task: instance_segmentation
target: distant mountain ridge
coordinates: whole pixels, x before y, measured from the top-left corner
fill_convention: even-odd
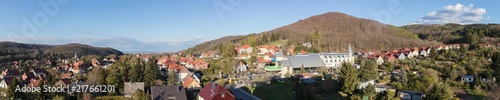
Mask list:
[[[76,54],[81,56],[82,55],[90,55],[105,56],[113,54],[118,55],[123,55],[123,52],[117,50],[112,48],[106,47],[95,47],[87,45],[74,43],[59,45],[32,44],[19,43],[7,41],[2,41],[4,42],[0,42],[0,62],[7,61],[20,60],[41,58],[49,56],[49,55],[57,57],[68,58],[72,57]]]
[[[204,48],[215,48],[219,45],[234,44],[248,44],[248,40],[261,38],[276,35],[278,40],[270,40],[272,41],[287,40],[292,42],[291,45],[300,45],[301,43],[308,42],[307,38],[310,33],[318,32],[321,33],[321,46],[325,52],[346,52],[350,43],[355,51],[366,50],[386,50],[399,49],[403,47],[416,47],[429,46],[439,44],[439,42],[426,41],[419,39],[417,34],[412,33],[406,30],[394,26],[381,23],[373,20],[360,18],[337,12],[330,12],[313,16],[296,22],[291,24],[257,34],[253,34],[241,36],[235,36],[231,38],[224,37],[224,38],[214,40],[200,44],[191,48],[187,49],[187,51],[198,51],[203,52]]]
[[[441,42],[450,44],[453,43],[466,43],[471,42],[466,38],[468,33],[475,35],[480,38],[477,41],[484,43],[491,43],[493,44],[500,43],[500,24],[473,24],[463,25],[450,23],[448,24],[429,24],[419,25],[421,24],[411,25],[401,26],[401,28],[419,35],[419,38],[426,40],[433,40]]]

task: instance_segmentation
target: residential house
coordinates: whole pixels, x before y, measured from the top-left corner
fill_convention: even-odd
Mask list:
[[[140,90],[144,91],[144,82],[124,82],[124,91],[123,93],[125,97],[130,97],[134,95],[138,90]]]
[[[382,55],[378,55],[380,56],[376,57],[376,61],[378,65],[382,65],[384,62],[383,56]]]
[[[182,86],[188,90],[195,89],[201,89],[201,87],[200,83],[196,81],[193,77],[189,76],[190,77],[186,77],[183,79],[183,83]]]
[[[390,62],[397,60],[394,53],[390,53],[392,54],[388,54],[387,56],[384,56],[384,60]]]
[[[397,56],[398,60],[405,60],[406,58],[406,56],[404,52],[399,52]]]
[[[69,79],[61,79],[53,85],[56,87],[61,87],[59,86],[65,87],[71,84],[71,80]]]
[[[410,53],[414,54],[413,55],[413,57],[415,57],[419,56],[420,52],[419,54],[419,48],[415,47],[414,47]]]
[[[427,57],[429,52],[427,52],[427,49],[429,48],[423,47],[420,49],[420,55],[424,57]]]
[[[83,65],[83,61],[79,61],[77,62],[76,62],[72,65],[74,66],[70,68],[69,71],[71,71],[75,73],[76,74],[81,73],[85,73],[86,70],[84,66]]]
[[[201,69],[208,69],[209,65],[206,61],[205,63],[205,60],[201,59],[196,59],[195,62],[196,64],[194,69],[200,70]]]
[[[190,74],[192,73],[188,70],[186,69],[188,68],[183,68],[179,69],[180,71],[178,73],[178,80],[179,80],[183,81],[181,80],[188,76],[188,74]]]
[[[474,76],[472,75],[464,75],[466,76],[462,76],[461,79],[462,82],[468,82],[466,83],[474,82]]]
[[[0,82],[0,88],[8,88],[9,85],[14,78],[15,77],[3,77]]]
[[[227,90],[221,86],[213,82],[208,83],[210,84],[205,85],[203,89],[198,93],[198,99],[201,100],[235,100],[234,94],[233,96],[228,90]]]
[[[286,56],[285,58],[282,52],[276,52],[275,55],[276,61],[286,60]]]
[[[243,45],[239,47],[236,49],[236,50],[238,54],[251,54],[253,52],[253,48],[249,45]]]
[[[264,67],[267,63],[271,63],[269,62],[267,62],[264,57],[257,57],[256,59],[256,63],[254,64],[256,64],[258,68],[264,68]]]
[[[243,64],[243,61],[240,61],[236,69],[237,72],[246,72],[247,71],[247,67],[244,62]]]
[[[183,87],[184,86],[151,86],[151,99],[154,100],[187,100],[187,98],[185,90]]]
[[[259,46],[258,50],[258,54],[266,54],[273,51],[272,49],[271,51],[269,46]]]
[[[375,81],[374,80],[370,80],[365,82],[360,82],[358,86],[357,85],[357,89],[362,89],[366,87],[371,84],[371,85],[375,85]]]
[[[409,91],[401,90],[403,91],[399,91],[398,93],[401,100],[422,100],[423,96],[424,98],[425,96],[426,95],[420,92]]]
[[[35,74],[31,72],[25,72],[22,76],[22,80],[24,81],[28,81],[34,78],[35,78]]]
[[[391,86],[381,85],[375,85],[375,89],[377,93],[381,93],[387,91],[385,90],[395,91],[394,88],[393,90]]]
[[[303,43],[302,46],[309,48],[313,47],[312,46],[312,44],[310,43]]]
[[[237,60],[238,59],[247,59],[251,57],[251,55],[247,54],[238,54]]]
[[[39,87],[39,82],[42,82],[41,79],[38,79],[34,78],[32,79],[31,79],[27,85],[28,86]]]
[[[73,77],[73,73],[71,72],[66,72],[68,73],[64,73],[61,77],[61,79],[71,79]]]
[[[40,76],[45,78],[47,73],[48,73],[45,69],[41,68],[35,68],[31,70],[34,74],[36,77],[40,77]]]
[[[20,79],[22,74],[18,71],[20,70],[14,69],[5,69],[2,73],[2,78],[5,77],[15,77],[19,79]]]

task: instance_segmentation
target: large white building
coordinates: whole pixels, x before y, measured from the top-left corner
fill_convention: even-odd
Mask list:
[[[281,71],[281,73],[285,74],[286,73],[292,74],[300,70],[302,66],[306,69],[314,69],[320,67],[335,68],[339,68],[341,67],[343,62],[346,62],[351,64],[354,65],[354,57],[350,44],[348,53],[313,53],[305,55],[300,55],[288,56],[287,55],[286,60],[279,60],[280,62],[280,66],[282,66]]]
[[[326,67],[333,68],[340,68],[341,65],[342,67],[342,63],[345,62],[349,63],[353,65],[354,63],[354,58],[352,50],[350,45],[349,44],[348,53],[320,53],[320,57],[325,64]]]

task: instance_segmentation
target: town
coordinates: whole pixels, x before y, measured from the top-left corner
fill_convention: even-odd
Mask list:
[[[267,1],[249,0],[208,0],[190,1],[168,0],[127,1],[109,0],[36,0],[35,2],[22,0],[0,0],[0,61],[0,100],[500,100],[500,78],[500,56],[500,30],[498,1],[487,2],[470,0],[451,1],[411,0],[330,1],[276,0]]]
[[[266,45],[252,46],[247,44],[243,45],[230,45],[224,49],[230,51],[211,51],[190,54],[182,52],[166,54],[127,54],[119,56],[111,55],[104,57],[75,55],[71,58],[66,59],[39,61],[15,61],[7,63],[9,67],[2,70],[0,86],[2,90],[1,97],[42,99],[51,97],[55,99],[80,98],[109,99],[167,99],[232,100],[237,99],[250,100],[273,99],[317,99],[326,98],[335,99],[347,97],[351,99],[376,98],[410,100],[418,100],[431,97],[445,97],[458,98],[462,95],[485,95],[485,89],[492,88],[490,83],[496,81],[494,71],[500,70],[488,65],[499,63],[500,53],[491,53],[499,50],[500,45],[480,44],[475,45],[463,44],[452,44],[423,47],[404,47],[400,49],[384,51],[353,51],[351,45],[345,47],[347,51],[339,53],[335,52],[322,53],[303,50],[312,48],[311,43],[302,43],[302,45],[285,47],[284,45]],[[79,85],[105,85],[115,85],[116,91],[97,92],[14,92],[20,86],[32,86],[36,87],[49,86],[61,86],[66,90]],[[435,85],[431,89],[426,86]],[[444,91],[439,93],[434,91]]]

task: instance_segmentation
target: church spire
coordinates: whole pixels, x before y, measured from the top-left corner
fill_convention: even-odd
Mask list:
[[[349,43],[348,52],[349,56],[352,56],[353,54],[352,49],[350,44]]]

